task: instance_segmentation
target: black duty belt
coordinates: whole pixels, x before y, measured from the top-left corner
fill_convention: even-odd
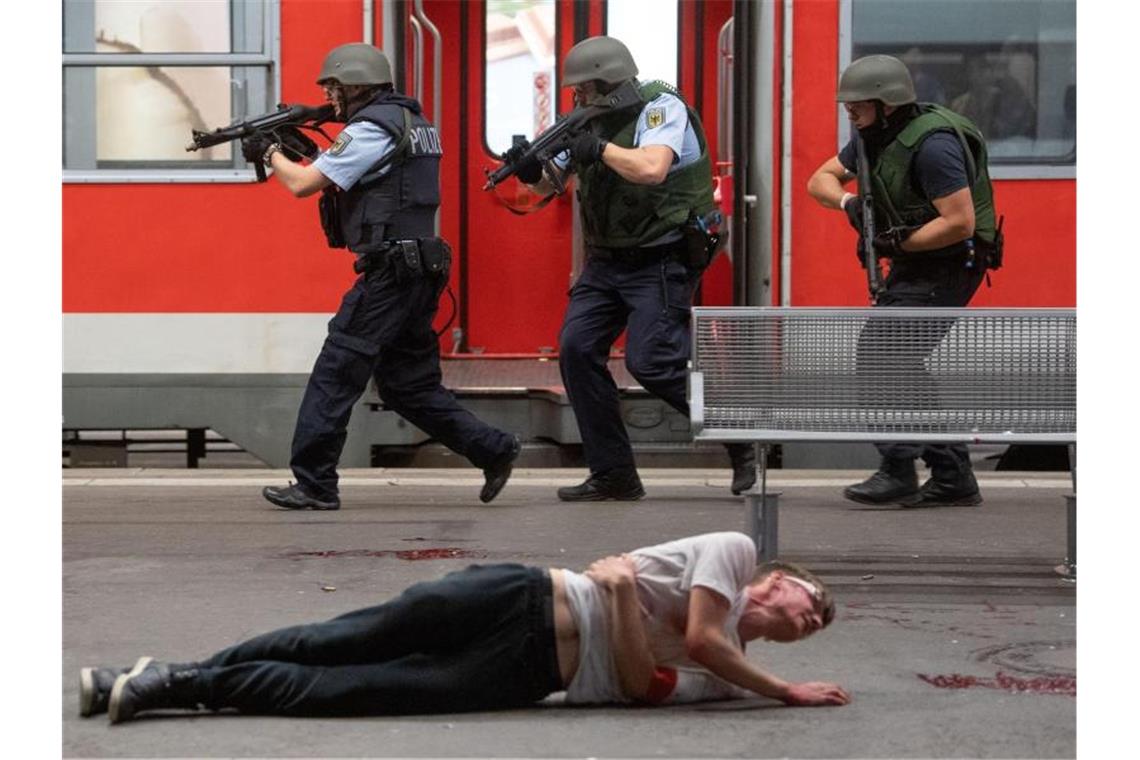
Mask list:
[[[450,265],[450,248],[442,238],[425,238],[421,239],[408,239],[386,240],[377,251],[358,253],[353,268],[357,274],[384,269],[394,264],[398,264],[408,271],[417,274],[425,271],[429,274],[436,274]]]
[[[603,261],[614,262],[630,266],[642,266],[666,259],[683,260],[685,253],[684,240],[679,240],[653,246],[626,248],[611,248],[587,246],[586,251],[587,258]]]

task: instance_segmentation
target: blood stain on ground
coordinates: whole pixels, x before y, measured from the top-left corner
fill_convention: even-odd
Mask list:
[[[487,556],[480,552],[454,547],[440,547],[411,550],[331,550],[294,552],[288,553],[284,556],[294,559],[315,558],[368,557],[386,557],[393,556],[399,559],[413,561],[464,558],[482,558]]]
[[[1029,678],[1021,678],[998,671],[994,677],[984,677],[956,674],[930,675],[920,673],[915,675],[923,681],[938,688],[951,689],[984,688],[1014,692],[1076,696],[1076,678],[1072,676],[1044,676]]]

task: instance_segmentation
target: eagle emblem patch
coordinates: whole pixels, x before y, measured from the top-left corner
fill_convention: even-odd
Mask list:
[[[342,131],[329,148],[327,152],[332,155],[336,156],[340,155],[352,140],[352,136]]]
[[[665,117],[665,107],[654,107],[646,111],[647,124],[647,128],[652,129],[660,126],[664,123]]]

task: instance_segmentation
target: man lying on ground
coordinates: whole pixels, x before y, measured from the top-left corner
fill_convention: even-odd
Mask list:
[[[811,573],[789,562],[755,566],[755,546],[741,533],[712,533],[678,540],[595,561],[585,573],[510,564],[474,565],[436,580],[413,585],[393,600],[323,622],[284,628],[247,640],[199,662],[173,664],[142,657],[129,669],[85,668],[81,671],[80,710],[85,717],[107,711],[113,724],[159,709],[235,710],[242,714],[308,716],[424,714],[526,707],[564,689],[567,703],[673,703],[763,695],[794,705],[843,705],[851,699],[839,685],[824,682],[788,683],[745,659],[744,643],[759,638],[788,642],[802,639],[831,623],[836,610],[829,590]]]

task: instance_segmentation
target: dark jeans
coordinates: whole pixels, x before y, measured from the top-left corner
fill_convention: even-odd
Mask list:
[[[898,320],[870,320],[865,325],[858,339],[857,364],[860,373],[872,375],[889,362],[895,370],[901,368],[915,379],[915,385],[907,390],[907,399],[896,399],[913,408],[937,408],[937,389],[923,366],[926,358],[934,351],[953,325],[953,319],[925,320],[919,325],[909,325]],[[886,282],[886,290],[876,305],[880,307],[962,307],[968,304],[984,277],[984,270],[967,268],[959,260],[947,260],[917,266],[904,264],[894,267]],[[886,443],[875,445],[884,458],[910,462],[920,455],[930,468],[934,476],[949,479],[972,471],[967,448],[961,444]],[[884,355],[882,345],[907,346],[907,352]]]
[[[246,714],[310,716],[414,714],[510,708],[528,705],[561,688],[555,645],[551,581],[546,570],[512,564],[468,567],[436,581],[415,584],[395,599],[375,607],[357,610],[325,622],[279,629],[230,647],[197,664],[201,671],[205,707],[212,709],[234,708]]]
[[[487,424],[459,405],[453,395],[441,385],[438,340],[431,327],[438,305],[438,299],[447,280],[447,271],[431,277],[414,275],[393,264],[381,270],[361,275],[344,297],[338,311],[329,324],[329,332],[309,378],[298,415],[290,463],[299,484],[311,495],[323,499],[337,494],[337,464],[345,442],[350,414],[372,376],[384,405],[483,470],[491,466],[513,447],[513,437]]]
[[[631,374],[645,388],[688,417],[686,393],[687,364],[690,354],[690,306],[697,277],[683,264],[665,257],[648,263],[629,264],[614,260],[605,261],[590,257],[572,290],[560,337],[560,373],[581,434],[586,461],[592,473],[600,474],[616,468],[634,468],[632,447],[620,414],[618,389],[606,365],[611,347],[623,329],[627,329],[625,363]]]

